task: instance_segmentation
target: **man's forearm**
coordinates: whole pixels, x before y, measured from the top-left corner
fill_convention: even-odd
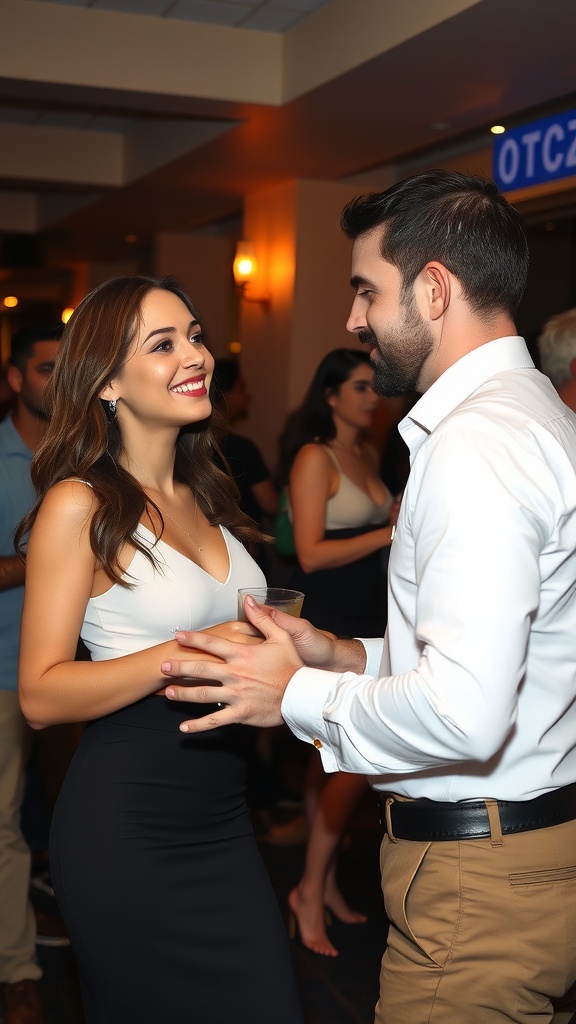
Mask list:
[[[326,630],[316,629],[309,621],[289,616],[282,612],[272,611],[270,616],[291,636],[299,656],[306,667],[337,672],[351,671],[358,673],[364,672],[366,665],[366,650],[363,643],[356,639],[338,637],[333,633]]]
[[[329,665],[324,666],[329,670],[337,672],[343,672],[350,671],[358,674],[362,674],[366,666],[366,651],[360,640],[354,639],[350,639],[336,638],[333,642],[333,655]]]

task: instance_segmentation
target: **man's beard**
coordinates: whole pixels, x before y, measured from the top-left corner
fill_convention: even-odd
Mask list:
[[[48,422],[49,417],[45,408],[41,405],[37,405],[28,398],[25,393],[21,392],[21,400],[27,411],[39,420],[43,422]]]
[[[400,326],[391,327],[380,339],[369,327],[357,333],[362,344],[369,344],[375,349],[376,357],[373,361],[374,369],[374,389],[381,395],[387,397],[396,397],[417,391],[423,365],[433,349],[433,337],[431,331],[418,314],[413,298],[405,305],[406,317]]]

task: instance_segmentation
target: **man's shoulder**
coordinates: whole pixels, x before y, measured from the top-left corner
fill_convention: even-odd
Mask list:
[[[576,425],[576,418],[561,400],[548,379],[536,369],[519,368],[505,371],[490,378],[452,410],[441,425],[445,430],[475,428],[483,423],[492,425],[497,429],[508,430],[516,426],[523,431],[538,424],[545,425],[556,419],[565,418]]]
[[[482,478],[501,479],[511,486],[512,479],[519,485],[538,479],[541,485],[550,484],[553,477],[564,480],[571,479],[576,468],[576,416],[561,402],[549,381],[536,370],[517,369],[493,377],[465,399],[438,424],[422,446],[423,460],[416,460],[422,470],[433,465],[435,474],[449,477],[456,466],[461,478],[471,471],[478,473]]]
[[[7,453],[13,446],[15,430],[14,426],[13,426],[10,414],[7,414],[0,422],[0,456]]]
[[[228,461],[235,460],[242,464],[243,469],[251,473],[255,473],[261,478],[269,477],[269,472],[264,459],[256,443],[249,438],[235,433],[229,433],[223,446],[223,451]]]
[[[256,443],[249,438],[243,435],[231,432],[227,436],[223,445],[223,449],[231,451],[235,454],[251,453],[259,451]]]
[[[7,414],[0,423],[0,458],[16,455],[20,455],[30,460],[32,459],[32,453],[20,436],[13,423],[11,414]]]
[[[30,466],[33,455],[22,440],[11,422],[1,421],[0,426],[0,477],[2,484],[2,490],[22,494],[34,493],[30,478]]]

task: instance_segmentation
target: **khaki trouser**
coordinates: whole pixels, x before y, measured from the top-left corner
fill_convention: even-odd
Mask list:
[[[36,932],[34,915],[28,899],[30,875],[30,853],[20,830],[20,810],[24,788],[24,772],[29,746],[30,732],[20,711],[16,693],[9,691],[0,691],[0,982],[13,982],[25,979],[38,979],[42,973],[36,961]]]
[[[385,835],[381,849],[382,883],[390,929],[380,977],[380,1000],[376,1008],[376,1024],[537,1024],[568,1024],[576,1008],[576,822],[502,837],[496,808],[490,839],[440,842],[392,841]]]

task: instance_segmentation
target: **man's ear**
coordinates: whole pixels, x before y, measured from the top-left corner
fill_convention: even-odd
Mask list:
[[[21,393],[23,382],[23,375],[21,370],[17,367],[11,364],[8,364],[6,372],[6,378],[11,389],[16,393]]]
[[[429,261],[418,276],[421,278],[430,319],[437,320],[442,316],[450,304],[451,294],[451,275],[444,265],[437,261]]]

